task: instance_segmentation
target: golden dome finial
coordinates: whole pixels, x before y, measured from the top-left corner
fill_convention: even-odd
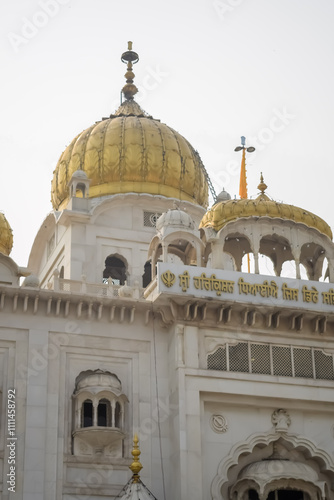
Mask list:
[[[266,190],[268,186],[264,183],[264,180],[262,172],[261,171],[260,184],[259,183],[258,188],[261,192],[261,195],[264,195],[265,194],[265,190]]]
[[[138,483],[140,480],[139,472],[141,471],[142,467],[142,465],[139,460],[139,457],[141,453],[139,449],[138,443],[139,441],[137,434],[135,434],[133,440],[134,445],[133,448],[132,453],[133,459],[134,459],[132,463],[129,467],[133,474],[132,481],[132,483]]]
[[[133,80],[135,76],[132,70],[133,64],[137,63],[139,59],[138,54],[132,50],[132,43],[130,40],[128,43],[128,50],[122,54],[121,58],[122,62],[127,63],[127,72],[125,73],[126,83],[122,90],[124,95],[127,100],[133,100],[134,95],[138,92],[138,88],[134,85]]]
[[[8,256],[9,256],[13,246],[13,235],[12,230],[5,216],[1,211],[0,213],[0,253],[2,253]]]

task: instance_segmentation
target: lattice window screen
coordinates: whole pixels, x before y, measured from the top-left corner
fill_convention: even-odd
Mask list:
[[[294,367],[295,377],[313,378],[313,370],[312,353],[310,349],[293,348]]]
[[[276,346],[272,346],[273,366],[273,374],[280,376],[292,376],[293,374],[292,370],[291,349],[290,347]]]
[[[332,355],[328,355],[319,350],[315,350],[314,353],[316,376],[317,379],[334,380],[333,357]]]
[[[271,374],[270,351],[269,345],[255,344],[251,344],[251,361],[252,373],[263,374]]]
[[[240,343],[236,345],[229,346],[229,370],[236,372],[249,372],[248,343]]]
[[[147,227],[156,227],[156,222],[158,218],[163,214],[155,212],[144,211],[144,226]]]
[[[226,349],[222,347],[220,347],[213,353],[208,355],[208,369],[214,370],[218,370],[227,371]]]
[[[273,375],[280,376],[293,376],[303,378],[313,378],[325,380],[334,380],[334,357],[330,354],[326,354],[322,351],[318,349],[304,348],[288,346],[282,346],[242,342],[235,345],[227,345],[227,347],[219,347],[215,352],[208,355],[207,362],[208,369],[236,372]],[[313,350],[314,361],[312,357],[312,350]],[[228,347],[228,358],[226,350]]]

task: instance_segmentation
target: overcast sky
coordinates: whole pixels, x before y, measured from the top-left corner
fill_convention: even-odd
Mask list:
[[[133,49],[139,53],[140,61],[135,66],[135,82],[141,91],[137,100],[146,111],[184,135],[199,152],[218,193],[223,187],[233,196],[238,193],[240,154],[234,152],[242,134],[258,150],[247,158],[249,196],[256,196],[261,170],[268,185],[267,193],[274,199],[303,207],[322,217],[334,228],[334,215],[332,207],[333,176],[334,71],[334,2],[330,0],[130,0],[124,2],[113,0],[3,0],[0,5],[2,72],[0,140],[1,158],[0,210],[4,212],[14,232],[14,246],[11,256],[21,267],[26,265],[33,240],[46,215],[51,211],[50,186],[53,171],[61,153],[76,135],[117,108],[126,68],[120,61],[120,54],[127,49],[127,40],[133,40]]]

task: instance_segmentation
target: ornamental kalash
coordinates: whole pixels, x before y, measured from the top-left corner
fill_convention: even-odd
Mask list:
[[[12,230],[4,215],[0,213],[0,389],[2,393],[0,437],[1,498],[24,500],[153,499],[170,500],[334,500],[334,248],[331,229],[322,219],[306,210],[270,199],[262,175],[255,199],[245,193],[246,177],[245,154],[252,149],[242,145],[240,199],[233,199],[224,189],[217,197],[197,150],[178,132],[143,111],[136,102],[133,66],[140,59],[130,43],[121,60],[127,64],[122,102],[115,112],[77,135],[61,155],[53,175],[51,194],[53,209],[42,224],[33,244],[27,267],[18,266],[10,257],[13,241]],[[208,210],[208,190],[216,201]]]

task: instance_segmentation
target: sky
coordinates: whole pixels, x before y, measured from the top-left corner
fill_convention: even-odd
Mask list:
[[[241,154],[233,151],[240,143],[240,136],[246,136],[247,144],[257,149],[247,157],[248,195],[256,198],[261,171],[268,186],[267,194],[274,199],[304,208],[324,218],[334,229],[334,214],[331,205],[334,181],[332,144],[334,124],[334,56],[334,2],[330,0],[129,0],[2,0],[0,5],[1,101],[0,137],[1,157],[0,208],[13,228],[14,244],[11,256],[20,266],[26,266],[33,241],[46,215],[52,210],[50,194],[53,171],[62,152],[76,135],[100,119],[113,113],[118,106],[126,68],[119,58],[131,39],[140,60],[134,67],[135,82],[140,91],[135,99],[147,112],[181,133],[199,152],[217,193],[224,187],[232,196],[238,196]]]

